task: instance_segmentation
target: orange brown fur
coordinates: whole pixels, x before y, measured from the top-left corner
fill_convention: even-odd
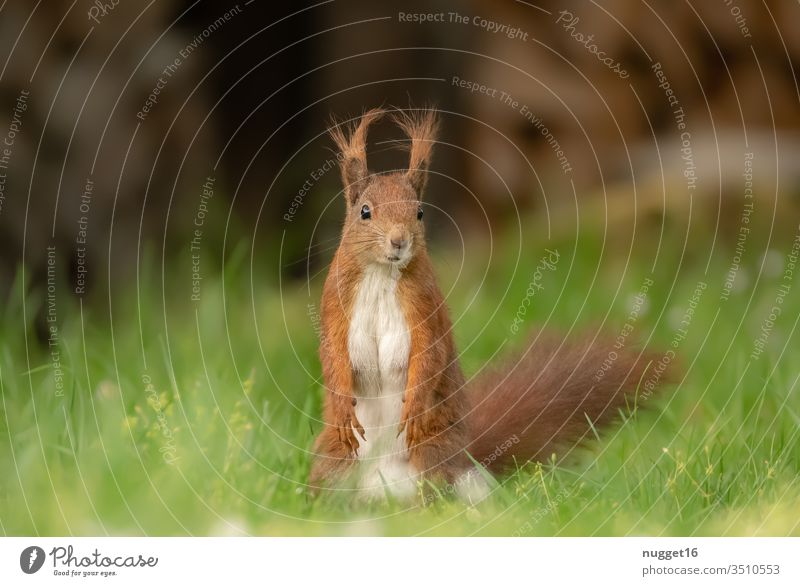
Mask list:
[[[434,110],[428,109],[413,112],[399,111],[393,115],[393,119],[409,138],[410,142],[409,151],[409,163],[407,176],[416,190],[420,193],[424,190],[427,176],[427,169],[438,130],[438,120]]]
[[[587,418],[595,425],[609,421],[634,390],[647,364],[647,359],[622,349],[600,383],[591,378],[612,345],[601,342],[566,345],[558,338],[541,337],[517,360],[502,369],[482,375],[467,389],[458,360],[449,315],[426,249],[423,222],[418,219],[421,195],[437,126],[435,112],[399,113],[393,116],[410,138],[409,170],[381,175],[369,174],[366,161],[367,127],[385,113],[380,110],[369,110],[357,124],[335,126],[330,132],[340,152],[347,211],[340,245],[334,257],[323,289],[321,358],[326,390],[323,428],[315,444],[316,455],[309,482],[316,487],[334,487],[344,482],[358,460],[359,438],[365,439],[364,430],[356,415],[355,376],[348,343],[358,288],[368,265],[394,263],[399,273],[395,294],[403,313],[410,340],[402,408],[397,424],[399,433],[405,432],[407,459],[421,478],[437,483],[455,482],[460,475],[474,468],[466,452],[495,471],[501,471],[511,463],[549,457],[551,452],[580,440],[590,428]],[[513,449],[490,461],[490,455],[513,436],[518,439]],[[402,242],[407,259],[394,254],[394,242]],[[369,208],[371,216],[364,219],[364,208]]]

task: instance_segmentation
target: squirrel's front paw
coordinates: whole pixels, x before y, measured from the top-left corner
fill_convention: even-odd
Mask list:
[[[366,440],[365,431],[358,419],[355,413],[356,398],[341,397],[336,408],[333,422],[338,434],[339,441],[343,443],[347,448],[349,453],[356,456],[358,455],[359,442],[354,432],[357,431],[362,439]]]
[[[398,431],[398,437],[405,429],[406,435],[406,443],[409,449],[423,440],[422,425],[424,407],[421,402],[413,395],[409,396],[407,395],[404,399]]]

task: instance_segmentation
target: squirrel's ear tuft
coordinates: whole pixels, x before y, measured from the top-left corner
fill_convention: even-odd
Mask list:
[[[366,145],[367,131],[370,124],[376,121],[384,115],[385,111],[381,109],[370,109],[359,118],[346,122],[337,123],[335,119],[331,122],[329,132],[339,151],[339,158],[344,190],[349,205],[354,204],[365,187],[369,176],[366,158]]]
[[[427,179],[427,172],[438,129],[438,118],[437,111],[432,108],[422,108],[424,109],[400,110],[393,114],[394,119],[408,137],[410,141],[409,154],[409,165],[406,177],[421,199]]]

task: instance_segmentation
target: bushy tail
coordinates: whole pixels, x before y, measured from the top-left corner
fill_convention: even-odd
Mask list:
[[[632,407],[648,399],[657,380],[654,369],[658,356],[650,353],[615,348],[614,342],[607,339],[586,340],[570,344],[551,335],[540,333],[522,355],[506,362],[504,366],[481,374],[469,385],[470,414],[468,420],[470,435],[469,453],[482,465],[493,472],[500,472],[517,462],[521,464],[529,460],[545,460],[579,442],[597,427],[612,420],[621,408]]]

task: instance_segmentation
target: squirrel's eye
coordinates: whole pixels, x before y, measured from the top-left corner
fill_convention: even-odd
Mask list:
[[[417,219],[420,220],[423,218],[423,210],[421,206],[418,208],[417,215]]]
[[[371,218],[371,213],[370,209],[368,205],[364,204],[361,209],[361,213],[360,211],[362,221],[363,220],[366,220]]]

